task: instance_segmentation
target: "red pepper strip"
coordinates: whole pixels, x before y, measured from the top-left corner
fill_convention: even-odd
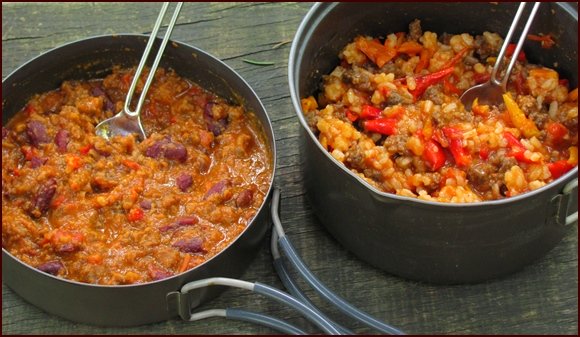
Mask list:
[[[550,171],[553,178],[553,179],[557,179],[558,178],[573,168],[574,166],[571,164],[566,160],[560,160],[555,162],[547,164],[548,168]]]
[[[345,112],[345,114],[348,120],[352,121],[350,122],[355,122],[359,117],[360,116],[356,114],[351,111],[352,110],[346,109]]]
[[[372,61],[380,68],[386,63],[396,56],[396,50],[393,48],[388,48],[383,45],[376,39],[372,40],[368,40],[362,37],[357,39],[356,44],[357,48],[361,51]]]
[[[398,120],[393,118],[376,118],[378,119],[368,120],[364,122],[364,127],[367,131],[379,133],[385,135],[393,135],[397,133],[397,126]]]
[[[516,46],[516,45],[512,43],[513,44],[509,44],[507,49],[506,52],[506,56],[511,57],[514,53]],[[519,52],[517,59],[519,61],[526,61],[526,56],[524,52],[522,51]]]
[[[398,54],[399,53],[403,53],[408,55],[413,56],[420,53],[423,49],[422,45],[414,41],[405,41],[407,42],[403,42],[397,49]]]
[[[428,67],[430,60],[431,56],[431,52],[427,49],[426,48],[422,50],[420,54],[420,58],[419,62],[415,68],[414,72],[417,73],[421,72],[424,69]]]
[[[528,34],[527,37],[529,40],[536,41],[540,41],[541,43],[541,47],[547,49],[552,47],[555,43],[550,34],[545,35],[541,36],[540,35]]]
[[[460,166],[466,166],[470,164],[472,159],[471,156],[467,150],[463,145],[463,137],[461,131],[451,127],[443,127],[442,130],[444,134],[449,140],[449,147],[457,165]]]
[[[440,168],[445,164],[446,158],[442,147],[435,141],[430,139],[426,142],[424,146],[424,150],[422,156],[423,160],[425,161],[427,165],[432,171],[436,171]]]
[[[554,144],[558,144],[562,142],[566,135],[568,135],[568,130],[562,123],[556,122],[551,122],[553,123],[549,123],[546,127],[546,130],[549,136]]]
[[[127,159],[123,159],[125,160],[122,160],[122,164],[128,168],[135,170],[136,170],[140,169],[140,165],[136,162]]]
[[[447,94],[455,94],[459,95],[461,92],[454,84],[450,82],[448,78],[446,78],[443,80],[444,92]]]
[[[462,59],[469,49],[467,46],[460,51],[451,59],[444,64],[442,68],[444,69],[449,67],[454,66]]]
[[[377,118],[381,115],[382,111],[382,110],[377,108],[370,105],[363,105],[360,117],[364,119],[373,119]]]
[[[503,135],[511,149],[508,155],[515,158],[517,160],[521,162],[530,163],[532,163],[532,161],[525,157],[524,154],[526,150],[526,149],[522,143],[514,136],[509,132],[505,131]]]
[[[454,72],[454,66],[449,67],[436,72],[419,77],[415,79],[416,86],[414,90],[410,90],[410,92],[413,96],[415,100],[421,95],[422,95],[427,88],[439,82],[449,75]]]

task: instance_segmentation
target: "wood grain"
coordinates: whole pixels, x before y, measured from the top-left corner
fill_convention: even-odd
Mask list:
[[[275,181],[283,190],[281,216],[287,233],[305,261],[324,283],[357,306],[383,320],[413,334],[578,334],[578,239],[577,225],[571,226],[564,240],[544,258],[521,271],[505,278],[475,285],[437,286],[404,280],[371,267],[343,249],[324,229],[314,215],[305,196],[298,144],[299,125],[291,104],[287,80],[287,67],[290,44],[279,44],[292,39],[301,20],[312,3],[187,3],[183,8],[173,35],[173,39],[197,46],[221,59],[241,74],[261,98],[271,118],[277,142],[278,164]],[[160,3],[2,3],[2,73],[3,79],[21,64],[45,51],[71,41],[95,35],[122,33],[149,33],[160,7]],[[2,334],[271,334],[273,330],[246,323],[214,318],[193,323],[176,320],[130,328],[95,327],[72,322],[50,315],[27,303],[2,283]],[[235,307],[264,312],[287,320],[312,333],[319,332],[295,312],[260,296],[232,288],[200,309]],[[264,242],[258,256],[242,278],[282,287],[272,267],[268,242]],[[357,333],[374,333],[370,329],[343,316],[314,295],[313,290],[304,290],[330,316],[350,327]],[[258,66],[245,63],[243,59],[275,62],[270,66]]]

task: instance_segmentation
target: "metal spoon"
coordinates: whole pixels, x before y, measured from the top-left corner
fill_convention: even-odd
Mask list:
[[[470,111],[474,100],[478,98],[478,103],[488,105],[498,105],[503,101],[502,96],[506,91],[507,83],[512,69],[524,43],[528,31],[539,7],[540,2],[535,2],[534,6],[530,14],[516,46],[514,52],[505,72],[503,78],[499,79],[499,71],[503,63],[503,58],[524,9],[527,3],[521,2],[511,26],[501,48],[494,66],[491,73],[490,79],[488,82],[474,86],[466,90],[462,95],[460,99],[466,110]]]
[[[123,110],[114,116],[103,121],[98,124],[95,129],[96,135],[104,138],[109,139],[117,135],[126,136],[131,134],[135,134],[139,140],[143,140],[147,137],[140,120],[140,114],[146,95],[151,84],[155,73],[183,3],[178,2],[164,37],[153,64],[151,67],[145,84],[140,95],[138,103],[134,112],[129,108],[139,79],[149,55],[152,46],[167,10],[169,2],[165,2],[163,5],[151,34],[144,52],[134,76],[126,97]]]

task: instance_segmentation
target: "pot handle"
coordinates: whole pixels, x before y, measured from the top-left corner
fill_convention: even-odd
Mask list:
[[[574,191],[572,190],[577,190],[578,184],[578,178],[575,178],[575,179],[571,181],[567,184],[564,187],[563,191],[563,195],[568,196]],[[570,225],[574,223],[577,223],[578,219],[578,211],[575,212],[567,216],[566,217],[565,225]]]

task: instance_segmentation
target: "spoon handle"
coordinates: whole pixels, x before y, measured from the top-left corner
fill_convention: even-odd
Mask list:
[[[492,71],[490,81],[495,84],[501,86],[505,92],[511,70],[515,64],[517,57],[521,50],[525,41],[527,34],[539,7],[540,2],[535,2],[515,48],[513,54],[502,79],[498,79],[499,70],[503,62],[503,58],[507,50],[513,35],[522,15],[523,11],[527,4],[526,2],[522,2],[520,5],[504,41]]]
[[[169,2],[164,2],[148,41],[148,42],[134,76],[125,101],[124,108],[125,114],[134,117],[139,115],[141,109],[157,68],[174,26],[182,6],[184,2],[178,2],[162,42],[160,46],[153,64],[150,69],[147,79],[140,96],[136,109],[133,111],[129,108],[139,79],[144,68],[147,60],[168,7]]]

